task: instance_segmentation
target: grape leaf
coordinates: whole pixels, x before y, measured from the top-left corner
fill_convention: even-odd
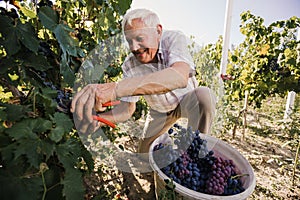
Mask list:
[[[17,140],[23,138],[38,139],[37,133],[42,133],[47,131],[51,129],[52,125],[52,123],[48,120],[40,118],[36,118],[38,119],[25,119],[17,123],[10,128],[6,130],[6,134],[7,133],[12,137]]]
[[[84,160],[87,165],[88,168],[90,172],[94,169],[94,160],[91,153],[85,148],[86,147],[82,145],[81,149],[82,153],[82,156]]]
[[[52,155],[55,149],[54,143],[50,143],[44,140],[38,139],[22,138],[17,141],[18,145],[18,147],[14,149],[14,159],[18,159],[17,158],[22,155],[25,155],[29,164],[39,170],[39,166],[42,161],[43,163],[44,156],[46,156],[46,160]]]
[[[3,121],[7,120],[7,113],[5,112],[5,108],[1,107],[0,108],[0,120]]]
[[[40,118],[35,119],[25,119],[17,123],[10,128],[4,131],[11,137],[15,139],[18,146],[15,148],[14,153],[15,159],[22,155],[26,155],[26,157],[31,166],[38,168],[39,164],[42,160],[44,152],[48,158],[53,152],[53,146],[51,149],[51,145],[46,145],[38,138],[38,133],[42,133],[46,132],[52,128],[52,122],[48,120]],[[44,149],[44,145],[47,148]]]
[[[73,127],[73,123],[71,119],[70,120],[69,116],[63,113],[55,113],[53,117],[52,116],[52,120],[56,125],[57,127],[61,127],[65,130],[63,131],[69,132],[71,131]]]
[[[39,142],[37,151],[42,154],[46,156],[46,160],[48,160],[50,156],[52,156],[55,149],[55,144],[47,140],[40,140]]]
[[[21,46],[18,40],[18,34],[16,29],[13,25],[12,23],[13,21],[9,18],[6,16],[0,15],[0,24],[1,30],[0,28],[0,33],[2,33],[2,37],[4,37],[4,40],[0,42],[5,48],[8,55],[11,55],[9,56],[16,54],[21,48]]]
[[[73,123],[70,118],[66,115],[62,113],[55,113],[53,117],[51,117],[52,120],[55,125],[55,126],[51,131],[50,136],[49,134],[50,139],[56,142],[60,141],[64,135],[64,134],[68,133],[72,130],[73,126]]]
[[[56,12],[51,8],[47,6],[46,6],[39,8],[38,16],[41,21],[42,24],[48,29],[52,31],[54,31],[54,30],[58,24],[58,16]]]
[[[120,0],[118,1],[113,1],[111,2],[113,7],[114,11],[118,11],[120,13],[118,14],[124,15],[128,9],[129,9],[132,2],[132,0]],[[114,22],[114,20],[112,19],[110,19],[110,22]]]
[[[0,189],[1,199],[4,200],[13,200],[11,199],[27,200],[40,199],[42,194],[43,188],[42,178],[38,176],[34,177],[30,177],[24,176],[22,178],[22,174],[18,175],[13,174],[8,171],[1,169],[0,172],[0,185],[1,185]]]
[[[67,53],[76,57],[78,56],[77,51],[78,41],[71,37],[69,33],[73,31],[74,30],[64,24],[58,24],[53,31],[55,34],[56,38],[58,41],[63,52],[67,52]]]
[[[67,84],[68,84],[72,86],[75,80],[75,75],[72,69],[69,67],[68,62],[66,57],[66,53],[65,53],[60,57],[62,57],[60,65],[61,71],[62,76],[63,74],[64,80]]]
[[[8,141],[5,146],[1,147],[1,153],[2,161],[7,162],[11,162],[9,161],[13,160],[14,154],[13,156],[13,152],[17,147],[17,143],[11,143],[10,145]],[[0,139],[2,139],[1,137]]]
[[[63,194],[66,198],[68,200],[82,200],[84,196],[84,190],[85,192],[83,185],[83,180],[81,172],[79,170],[72,168],[66,167],[66,170],[64,178],[62,181],[63,187]]]
[[[29,9],[26,5],[24,6],[20,5],[20,9],[23,14],[31,19],[37,18],[36,17],[35,11],[31,10],[30,11],[30,7]]]
[[[26,112],[30,111],[28,107],[27,106],[23,106],[14,104],[6,104],[5,107],[6,107],[7,119],[9,121],[17,121],[21,119],[22,118],[26,117]]]
[[[56,127],[53,129],[52,130],[49,136],[50,139],[55,142],[59,142],[63,137],[66,132],[65,131],[63,128],[64,127]]]
[[[63,165],[65,169],[65,175],[63,180],[62,183],[64,187],[63,189],[63,193],[66,198],[66,199],[79,200],[83,198],[84,192],[83,182],[80,171],[81,170],[79,170],[73,167],[76,165],[78,159],[81,155],[81,149],[80,142],[74,138],[69,138],[66,142],[58,145],[56,149],[57,155],[59,159],[59,160]]]
[[[37,70],[44,71],[53,67],[48,63],[46,58],[44,56],[40,55],[30,54],[26,59],[25,61],[24,59],[24,65],[31,67],[32,67]]]
[[[0,26],[3,27],[1,31],[4,37],[4,42],[2,42],[6,49],[9,55],[12,55],[18,52],[21,48],[20,42],[21,40],[22,44],[30,50],[34,52],[37,52],[39,44],[39,42],[35,33],[34,29],[30,23],[26,23],[24,24],[19,21],[18,22],[14,27],[12,21],[12,20],[5,16],[0,16]]]
[[[44,93],[42,94],[38,92],[37,94],[36,92],[36,101],[39,102],[43,103],[44,108],[46,113],[49,114],[55,113],[55,110],[57,106],[57,103],[50,97],[52,96],[47,94],[49,93],[44,94]],[[44,90],[41,91],[44,92]]]
[[[18,140],[22,138],[27,138],[38,139],[37,135],[34,132],[33,134],[33,129],[31,121],[33,120],[31,119],[27,119],[23,120],[18,123],[17,123],[10,128],[5,131],[8,135],[12,137],[16,140]]]
[[[37,52],[39,46],[39,42],[36,36],[34,29],[31,24],[27,23],[23,24],[22,23],[18,23],[17,27],[18,33],[18,38],[27,48],[33,52]]]
[[[29,164],[37,169],[39,168],[39,165],[42,161],[42,155],[38,153],[39,141],[38,139],[33,139],[23,138],[18,140],[19,146],[14,152],[15,159],[22,155],[25,155],[27,159]]]

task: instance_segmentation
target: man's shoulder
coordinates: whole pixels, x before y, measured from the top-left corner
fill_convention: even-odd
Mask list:
[[[165,30],[163,33],[162,37],[161,41],[162,39],[162,45],[166,48],[170,45],[175,43],[179,43],[186,42],[190,39],[181,31],[179,30]]]
[[[182,35],[184,35],[184,33],[182,31],[178,30],[164,30],[163,33],[163,39],[166,38],[174,37]]]

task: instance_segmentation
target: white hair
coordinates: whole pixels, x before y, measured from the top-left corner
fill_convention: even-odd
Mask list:
[[[122,30],[124,34],[125,25],[132,25],[132,20],[137,19],[141,19],[147,27],[156,27],[160,22],[159,18],[156,13],[153,12],[147,9],[135,9],[129,11],[124,15],[122,23]]]

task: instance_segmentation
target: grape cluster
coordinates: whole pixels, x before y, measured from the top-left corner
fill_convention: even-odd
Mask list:
[[[211,175],[206,182],[207,188],[206,186],[205,192],[210,194],[219,195],[223,194],[224,192],[225,187],[227,186],[227,179],[233,175],[232,172],[235,173],[235,167],[232,161],[233,160],[225,160],[220,157],[216,157],[215,161],[211,167],[212,171],[211,170]]]
[[[61,112],[70,114],[71,98],[71,91],[69,90],[59,90],[58,88],[57,92],[57,96],[56,99],[55,99],[58,105],[57,108],[57,110]]]
[[[57,94],[55,98],[52,99],[55,100],[57,104],[57,111],[65,113],[70,114],[70,110],[71,100],[72,93],[71,90],[67,90],[67,89],[62,90],[58,87],[54,85],[51,81],[46,81],[46,74],[44,73],[42,73],[39,75],[41,80],[43,80],[43,84],[47,87],[53,90],[56,90]]]
[[[277,58],[272,58],[268,60],[268,65],[271,71],[276,71],[280,70],[280,67],[277,61]]]
[[[194,131],[190,127],[186,129],[176,124],[168,131],[171,137],[174,137],[174,145],[167,145],[160,143],[154,146],[154,153],[158,150],[165,150],[165,153],[154,154],[154,159],[156,163],[160,163],[159,166],[164,174],[179,184],[183,186],[198,192],[215,195],[233,195],[244,191],[243,187],[235,166],[232,160],[227,160],[215,155],[213,150],[208,150],[207,144],[207,140],[201,138],[198,130]],[[164,167],[161,163],[163,160],[165,164],[168,159],[170,164]]]
[[[39,43],[38,52],[39,54],[45,56],[47,58],[54,58],[54,53],[51,49],[50,44],[47,42],[42,41]]]

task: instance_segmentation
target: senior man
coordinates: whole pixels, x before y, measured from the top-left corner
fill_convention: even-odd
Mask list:
[[[188,119],[188,126],[203,133],[209,133],[213,119],[215,110],[215,100],[211,90],[206,87],[199,87],[195,75],[195,67],[188,48],[187,37],[179,31],[163,30],[158,17],[154,12],[146,9],[135,9],[126,13],[123,20],[122,27],[125,38],[129,45],[131,53],[125,60],[122,66],[123,74],[123,80],[116,82],[101,84],[91,84],[86,86],[74,96],[72,103],[71,110],[74,114],[74,118],[78,121],[77,126],[78,131],[82,133],[90,133],[105,125],[94,120],[92,116],[96,111],[103,110],[102,104],[119,98],[122,102],[111,110],[98,114],[102,117],[114,123],[123,122],[129,119],[135,111],[137,101],[143,96],[150,108],[147,118],[143,135],[140,139],[138,153],[148,153],[151,143],[158,137],[169,129],[172,124],[176,122],[179,118],[183,117]]]

